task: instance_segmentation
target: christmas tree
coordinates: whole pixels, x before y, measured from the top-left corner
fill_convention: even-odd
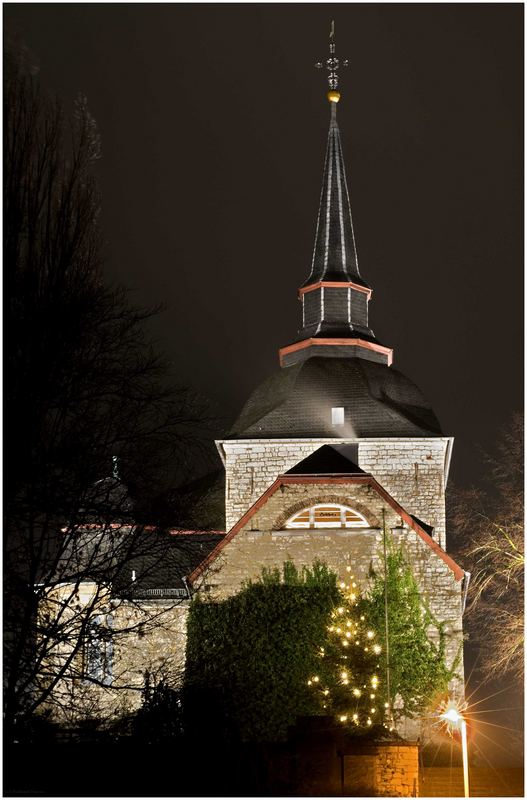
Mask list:
[[[341,601],[332,611],[326,639],[319,651],[320,667],[316,674],[309,677],[307,683],[318,695],[321,708],[328,714],[333,714],[340,723],[354,731],[362,733],[380,726],[387,727],[388,706],[385,702],[381,685],[379,660],[382,650],[375,630],[367,625],[365,615],[360,613],[359,606],[361,599],[359,589],[348,565],[347,580],[340,582]]]

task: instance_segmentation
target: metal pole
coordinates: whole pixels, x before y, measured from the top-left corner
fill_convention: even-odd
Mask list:
[[[465,719],[456,706],[455,701],[450,701],[446,710],[439,716],[448,726],[451,731],[454,727],[460,730],[461,736],[464,785],[464,797],[469,798],[469,781],[468,758],[467,732]]]
[[[469,785],[468,762],[468,754],[467,739],[466,722],[464,718],[462,718],[460,728],[461,726],[462,753],[463,765],[464,787],[464,794],[465,798],[469,798]]]
[[[387,534],[386,529],[385,508],[382,509],[383,525],[383,539],[384,561],[384,591],[385,613],[386,669],[386,678],[387,692],[389,707],[389,713],[390,721],[392,721],[391,696],[390,683],[390,661],[389,638],[388,604],[388,585],[387,562]]]

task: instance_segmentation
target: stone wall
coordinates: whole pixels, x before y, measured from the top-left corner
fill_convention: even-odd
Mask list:
[[[66,726],[75,727],[84,720],[96,719],[104,724],[115,721],[137,710],[141,706],[146,671],[151,677],[151,682],[155,683],[162,679],[175,686],[180,682],[185,661],[186,629],[189,601],[164,600],[131,602],[110,597],[94,584],[82,582],[76,590],[66,583],[49,593],[49,606],[43,603],[39,613],[45,613],[48,607],[59,613],[66,613],[70,620],[67,639],[49,647],[44,668],[52,676],[60,670],[62,675],[45,707],[54,721]],[[81,637],[81,627],[85,625],[87,618],[111,615],[111,656],[109,666],[99,682],[93,682],[86,677],[85,646],[78,647]],[[67,602],[67,612],[60,612],[60,602]]]
[[[417,439],[362,440],[359,445],[359,466],[365,471],[372,474],[385,489],[411,514],[416,516],[425,523],[434,527],[434,539],[446,550],[445,491],[446,477],[445,473],[448,438]]]
[[[202,579],[203,590],[213,599],[222,599],[237,592],[247,578],[258,578],[263,567],[281,566],[286,560],[293,560],[296,565],[311,565],[315,559],[321,560],[344,578],[348,564],[358,584],[363,588],[367,586],[370,567],[382,570],[382,520],[384,511],[389,534],[396,545],[403,544],[421,591],[438,620],[445,622],[448,639],[446,656],[450,664],[462,651],[462,581],[456,579],[451,569],[412,528],[405,524],[372,486],[352,484],[327,484],[322,477],[319,483],[297,483],[287,484],[278,489],[235,536],[227,543]],[[350,529],[282,529],[283,524],[295,511],[318,502],[336,502],[355,508],[363,514],[371,527]],[[462,683],[456,681],[452,688],[462,695]],[[411,726],[405,734],[414,735]],[[461,660],[459,671],[464,672]]]
[[[189,600],[158,600],[156,601],[138,601],[134,604],[124,603],[119,607],[116,623],[129,632],[116,640],[113,671],[114,677],[112,688],[116,694],[125,694],[129,707],[139,708],[141,700],[141,690],[144,685],[145,671],[148,671],[154,683],[162,679],[174,687],[181,682],[185,662],[186,632],[189,604]],[[135,687],[124,691],[123,686]]]
[[[388,797],[410,797],[419,795],[419,751],[417,742],[377,741],[365,738],[350,736],[329,717],[299,717],[296,725],[290,728],[287,745],[282,751],[276,748],[267,760],[269,765],[268,786],[270,794],[313,796]]]
[[[434,537],[445,550],[446,545],[445,522],[445,505],[446,463],[448,447],[452,440],[445,437],[403,439],[328,439],[224,440],[217,443],[224,459],[226,474],[226,525],[228,531],[278,477],[324,444],[359,444],[358,466],[364,471],[372,474],[379,482],[406,510],[434,528]]]
[[[368,795],[390,797],[404,797],[419,796],[419,774],[418,745],[409,743],[399,744],[378,744],[357,748],[357,752],[344,752],[340,755],[342,759],[343,793],[349,796],[361,796]]]

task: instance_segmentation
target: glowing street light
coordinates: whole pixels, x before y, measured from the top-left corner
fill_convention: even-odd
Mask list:
[[[466,721],[455,702],[451,701],[446,709],[439,717],[448,724],[450,731],[455,728],[460,729],[462,746],[463,772],[464,780],[464,796],[468,798],[469,794],[468,756]]]

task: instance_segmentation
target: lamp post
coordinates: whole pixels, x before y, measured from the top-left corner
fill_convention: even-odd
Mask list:
[[[466,720],[453,702],[445,712],[440,715],[440,718],[445,721],[450,728],[458,728],[461,734],[463,767],[464,785],[464,796],[468,798],[469,794],[468,756]]]

